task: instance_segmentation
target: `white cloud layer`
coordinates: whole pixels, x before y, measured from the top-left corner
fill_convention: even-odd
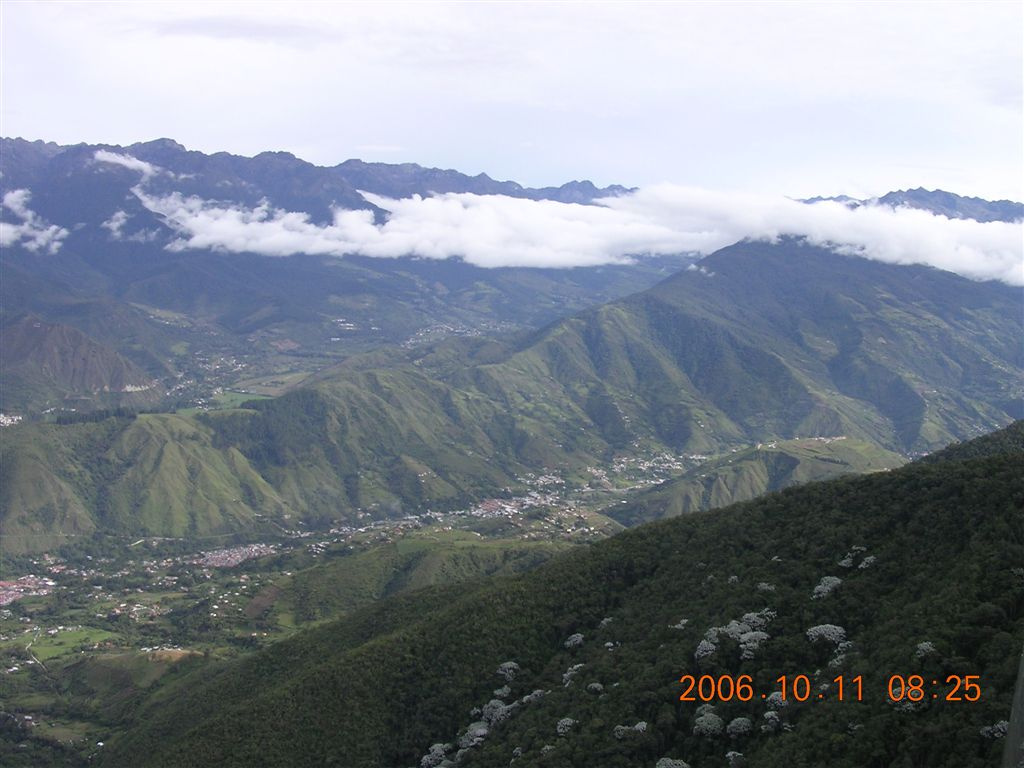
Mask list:
[[[152,164],[129,155],[111,152],[106,150],[97,150],[94,155],[94,159],[99,162],[104,162],[119,165],[129,169],[140,172],[143,176],[143,180],[147,180],[152,176],[161,171],[162,169]]]
[[[726,193],[669,185],[658,185],[638,190],[632,195],[604,200],[604,204],[621,212],[630,212],[676,229],[686,249],[707,253],[744,238],[774,240],[783,235],[804,236],[810,242],[875,260],[898,264],[925,264],[976,279],[995,279],[1015,285],[1024,285],[1024,222],[979,222],[967,219],[951,219],[918,209],[867,205],[852,209],[832,200],[808,204],[781,197]]]
[[[58,252],[64,239],[69,234],[67,229],[48,223],[27,206],[32,196],[28,189],[16,189],[3,194],[2,206],[15,215],[22,223],[0,222],[0,246],[19,245],[32,252],[43,252],[51,255]]]
[[[390,213],[386,222],[377,225],[370,211],[336,210],[330,225],[314,224],[307,214],[276,209],[267,204],[249,208],[174,194],[153,197],[140,186],[133,190],[147,208],[160,215],[180,235],[169,247],[176,250],[203,249],[285,256],[302,253],[340,256],[358,254],[374,257],[414,256],[438,259],[460,257],[479,266],[573,267],[625,262],[638,255],[692,252],[706,254],[745,238],[773,240],[784,235],[804,236],[811,242],[880,261],[901,264],[927,264],[976,279],[993,279],[1024,286],[1024,224],[950,219],[919,210],[867,206],[854,209],[829,201],[809,205],[781,197],[732,194],[670,185],[656,185],[591,206],[488,195],[454,193],[394,200],[364,193],[367,200]]]

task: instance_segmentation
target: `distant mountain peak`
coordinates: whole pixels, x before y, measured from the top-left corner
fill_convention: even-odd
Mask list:
[[[994,221],[1013,222],[1024,219],[1024,203],[1007,200],[987,200],[982,198],[963,196],[940,189],[930,190],[919,187],[911,189],[893,191],[879,197],[860,199],[845,195],[806,198],[800,201],[809,204],[829,201],[841,203],[851,208],[858,208],[864,206],[885,206],[893,208],[913,208],[923,210],[952,219],[971,219],[981,222],[990,222]]]
[[[269,157],[279,158],[285,160],[294,160],[299,161],[300,159],[292,153],[280,150],[267,150],[269,151],[264,151],[254,156],[254,159],[258,158]]]
[[[979,221],[1013,221],[1024,219],[1024,204],[1008,200],[991,201],[976,197],[961,196],[941,189],[930,190],[920,187],[915,189],[893,191],[877,199],[878,203],[895,207],[903,206],[927,210],[950,218],[971,219]]]
[[[188,151],[186,147],[178,142],[172,139],[164,137],[144,142],[140,142],[130,145],[127,149],[132,150],[141,149],[164,150],[173,150],[179,152],[183,152]]]

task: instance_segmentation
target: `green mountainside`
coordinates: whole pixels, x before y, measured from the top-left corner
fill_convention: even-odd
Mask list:
[[[3,255],[3,283],[0,288],[4,312],[14,317],[24,314],[35,314],[48,321],[74,327],[101,343],[114,348],[147,370],[153,369],[166,375],[163,360],[174,356],[173,345],[176,341],[197,339],[191,332],[199,322],[179,323],[170,315],[156,315],[142,307],[122,301],[108,294],[108,279],[104,276],[93,276],[96,270],[86,265],[61,263],[40,265],[18,257],[16,252],[7,251]]]
[[[22,598],[0,609],[0,653],[5,658],[0,686],[0,766],[85,766],[111,727],[129,717],[155,687],[214,659],[235,658],[307,628],[381,601],[417,591],[417,611],[423,606],[425,589],[473,583],[487,576],[526,572],[571,545],[565,541],[526,541],[522,537],[484,538],[474,531],[411,525],[397,536],[394,528],[369,527],[343,541],[324,535],[272,547],[255,545],[265,554],[228,566],[220,553],[174,557],[161,541],[151,539],[108,551],[108,556],[34,560],[59,581],[53,595]]]
[[[416,538],[373,547],[364,552],[299,571],[282,590],[281,602],[292,611],[297,624],[335,617],[391,596],[432,586],[466,582],[483,576],[521,573],[535,567],[568,545],[555,542],[529,542],[501,539],[476,541],[471,540],[435,540]]]
[[[96,423],[19,425],[5,429],[0,454],[0,502],[4,511],[1,530],[6,554],[43,551],[91,533],[197,537],[267,528],[269,524],[258,520],[260,514],[277,519],[289,511],[284,501],[235,448],[214,449],[210,430],[196,420],[171,414],[143,414],[133,418],[111,418]]]
[[[257,393],[276,394],[306,376],[350,356],[389,345],[416,345],[451,336],[492,334],[544,324],[564,314],[645,289],[678,269],[684,259],[666,259],[586,270],[485,269],[458,262],[420,262],[408,259],[294,257],[288,260],[214,253],[169,254],[158,250],[151,259],[141,258],[139,248],[114,242],[84,256],[62,253],[43,264],[6,248],[0,260],[2,316],[32,313],[48,322],[73,327],[140,366],[159,382],[159,392],[165,403],[207,398],[216,387],[234,387]],[[14,398],[1,404],[9,410],[39,414],[36,401]]]
[[[80,407],[89,410],[106,406],[146,407],[160,403],[162,396],[153,378],[137,365],[73,327],[67,325],[48,323],[37,317],[26,315],[0,325],[0,347],[3,351],[3,365],[0,371],[0,388],[3,392],[3,408],[21,413],[69,406],[74,410]]]
[[[809,438],[789,441],[774,441],[708,461],[676,478],[639,494],[622,505],[609,508],[607,514],[626,526],[672,516],[721,507],[740,501],[746,501],[789,486],[828,479],[845,474],[860,474],[887,470],[903,465],[906,460],[900,456],[863,441],[829,438]]]
[[[102,766],[442,765],[652,766],[664,759],[710,768],[736,764],[740,752],[752,766],[991,766],[1003,747],[994,736],[1008,716],[1024,629],[1024,452],[1001,452],[1022,440],[1024,424],[1018,422],[1000,437],[971,445],[971,458],[912,464],[889,472],[811,484],[719,510],[645,525],[552,560],[525,575],[401,595],[232,662],[203,666],[157,688],[102,752]],[[749,701],[680,702],[682,675],[749,675],[754,694]],[[890,676],[922,676],[923,700],[892,702],[886,696]],[[808,676],[810,699],[777,701],[778,675]],[[949,675],[980,685],[979,701],[947,700]],[[855,700],[852,680],[862,676],[862,701]],[[836,700],[838,675],[843,675],[846,700]]]
[[[85,517],[96,530],[126,535],[202,535],[249,528],[258,517],[292,514],[313,523],[399,515],[434,507],[456,508],[505,491],[525,472],[554,472],[574,483],[585,483],[590,468],[606,466],[617,457],[667,451],[680,455],[723,455],[761,443],[812,437],[847,437],[829,444],[842,453],[823,475],[820,458],[787,475],[785,462],[754,471],[752,464],[731,481],[736,489],[684,504],[686,510],[748,497],[794,481],[893,465],[867,449],[913,455],[1004,425],[1020,414],[1024,389],[1019,291],[998,283],[976,283],[936,269],[888,265],[841,255],[788,240],[778,244],[744,243],[724,249],[648,291],[572,316],[530,334],[502,341],[455,339],[419,349],[380,351],[348,360],[282,397],[246,403],[244,408],[187,416],[152,416],[105,426],[15,426],[5,431],[3,513],[5,530],[51,531],[53,516]],[[30,461],[32,450],[43,451],[48,461]],[[854,462],[845,446],[862,445]],[[145,451],[117,451],[137,442]]]
[[[1018,421],[1009,427],[965,442],[953,444],[920,459],[921,463],[939,463],[947,461],[959,461],[996,455],[1024,452],[1024,429]]]
[[[410,460],[427,468],[422,500],[442,499],[497,471],[512,473],[522,466],[575,467],[644,445],[708,454],[764,441],[810,436],[845,436],[904,453],[922,452],[1009,422],[1020,409],[1024,377],[1021,365],[1019,295],[1005,286],[973,283],[937,270],[887,266],[789,243],[780,246],[744,244],[727,248],[702,262],[713,275],[687,270],[651,290],[562,320],[516,343],[445,345],[381,369],[348,362],[303,391],[256,405],[257,417],[215,414],[209,421],[223,438],[272,473],[288,472],[291,465],[321,466],[344,478],[389,465],[389,472]],[[359,505],[359,490],[351,484],[340,500]],[[411,495],[394,478],[388,491],[407,501]],[[311,428],[320,440],[306,440]]]

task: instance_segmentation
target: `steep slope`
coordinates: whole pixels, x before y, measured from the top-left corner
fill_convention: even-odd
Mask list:
[[[6,428],[0,452],[0,525],[6,553],[46,551],[72,538],[95,532],[125,536],[140,535],[198,537],[264,529],[271,523],[258,517],[278,518],[289,511],[287,505],[235,448],[215,449],[209,430],[195,421],[170,414],[145,414],[132,419],[111,418],[100,422],[65,425],[20,425]]]
[[[333,617],[364,607],[387,597],[433,586],[440,586],[468,581],[491,575],[500,576],[526,572],[570,545],[556,542],[529,542],[511,539],[496,539],[487,541],[410,538],[399,542],[375,546],[363,552],[299,571],[282,589],[280,601],[290,608],[297,624]]]
[[[998,284],[966,281],[941,270],[878,265],[804,246],[745,243],[721,250],[703,261],[704,272],[684,273],[641,295],[659,310],[682,316],[696,327],[711,318],[722,332],[734,333],[751,348],[772,354],[797,371],[794,410],[814,423],[821,394],[832,404],[848,397],[861,414],[844,414],[842,405],[830,407],[841,420],[884,420],[891,436],[888,445],[911,451],[935,449],[955,436],[968,437],[973,422],[993,426],[992,417],[1005,422],[1022,414],[1024,353],[1014,339],[1021,327],[1019,290]],[[758,408],[756,399],[744,398],[749,410]],[[716,374],[723,363],[716,363],[710,370]],[[675,324],[677,337],[686,333]]]
[[[626,526],[672,516],[720,507],[747,500],[794,485],[824,480],[847,474],[863,474],[893,469],[905,463],[905,458],[862,441],[830,438],[809,438],[797,440],[770,442],[708,461],[676,478],[635,496],[624,504],[609,508],[608,515]]]
[[[209,335],[208,328],[197,334],[193,323],[169,322],[166,317],[158,320],[150,313],[104,294],[102,289],[76,282],[82,275],[71,269],[69,274],[45,277],[34,265],[13,263],[18,260],[8,249],[0,254],[2,273],[0,284],[0,316],[6,324],[26,315],[35,315],[43,321],[75,328],[97,342],[115,351],[141,368],[152,378],[163,379],[174,371],[173,361],[176,345],[188,346]]]
[[[0,324],[0,347],[3,351],[3,364],[0,370],[0,410],[22,412],[57,407],[68,404],[87,408],[117,406],[142,407],[155,404],[162,398],[163,392],[146,372],[133,363],[74,328],[65,325],[48,323],[37,317],[27,315]]]
[[[1019,291],[999,283],[977,283],[935,269],[889,265],[841,255],[790,240],[774,244],[744,243],[726,248],[650,290],[570,317],[533,333],[503,341],[455,340],[428,347],[380,352],[350,359],[282,398],[249,403],[244,410],[212,412],[189,421],[219,451],[235,451],[288,508],[312,520],[352,519],[359,510],[382,516],[439,506],[454,507],[503,492],[525,471],[553,471],[580,485],[587,482],[587,468],[653,452],[720,454],[778,440],[840,436],[911,456],[1004,425],[1021,414],[1024,371]],[[187,511],[196,492],[188,475],[166,486],[176,507]],[[765,475],[743,493],[767,490],[785,478]],[[74,490],[76,479],[55,463],[51,470]],[[74,492],[81,506],[92,509],[87,485]],[[4,507],[3,515],[32,516],[33,509]]]
[[[969,767],[993,765],[1002,749],[991,727],[1008,716],[1024,627],[1024,585],[1018,568],[1024,560],[1024,454],[1020,452],[906,466],[888,473],[813,484],[721,510],[647,525],[555,559],[523,577],[400,598],[298,636],[245,659],[203,668],[154,694],[102,757],[104,766],[339,764],[349,766],[412,765],[435,752],[423,765],[497,766],[509,763],[568,766],[649,766],[666,757],[712,768],[734,764],[736,751],[756,765],[916,765]],[[751,700],[680,701],[682,675],[751,676]],[[892,676],[921,675],[923,696],[919,702],[887,700]],[[807,675],[812,696],[801,702],[791,687],[783,705],[766,695],[779,689],[778,675]],[[978,701],[947,700],[958,680],[981,686]],[[835,677],[842,675],[846,700],[839,701]],[[852,692],[861,676],[862,701]]]
[[[847,436],[906,453],[927,451],[982,429],[1003,425],[1019,414],[1024,381],[1020,348],[1012,341],[1022,334],[1018,292],[1000,284],[977,284],[938,270],[884,265],[789,242],[776,245],[746,243],[728,248],[703,261],[705,271],[685,271],[651,290],[556,323],[510,346],[490,343],[447,345],[381,366],[382,358],[353,361],[324,376],[305,391],[255,405],[258,416],[211,415],[210,422],[220,435],[271,473],[287,473],[292,466],[317,467],[341,476],[393,466],[408,457],[426,467],[438,490],[423,488],[423,501],[468,487],[466,477],[487,478],[528,466],[573,468],[643,444],[711,454],[740,445],[805,436]]]
[[[1024,452],[1024,423],[1018,421],[1009,427],[975,439],[950,445],[921,459],[922,463],[939,463],[947,461],[960,461],[997,455]]]

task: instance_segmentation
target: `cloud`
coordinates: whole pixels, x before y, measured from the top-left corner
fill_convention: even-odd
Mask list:
[[[131,170],[141,172],[143,176],[143,180],[147,180],[154,175],[163,171],[160,167],[134,157],[133,156],[111,152],[106,150],[97,150],[94,155],[94,159],[98,162],[102,162],[114,164],[122,166]]]
[[[975,279],[993,279],[1024,286],[1024,224],[951,219],[919,210],[866,206],[854,209],[829,201],[807,204],[781,197],[732,194],[670,185],[657,185],[588,205],[528,200],[503,196],[454,193],[394,200],[363,192],[365,199],[390,213],[385,223],[377,224],[369,210],[336,210],[331,224],[317,225],[305,213],[280,210],[265,202],[254,209],[177,194],[151,197],[140,185],[134,190],[141,202],[179,233],[170,249],[205,249],[282,256],[304,253],[339,256],[357,254],[374,257],[415,256],[436,259],[459,257],[477,266],[574,267],[626,262],[643,254],[709,253],[745,238],[771,240],[791,234],[851,254],[896,264],[927,264]]]
[[[622,212],[630,212],[676,228],[688,249],[707,253],[744,238],[774,240],[786,235],[805,236],[809,242],[878,261],[900,264],[926,264],[976,279],[994,279],[1015,285],[1024,285],[1024,222],[979,222],[968,219],[951,219],[918,209],[869,205],[852,209],[839,202],[821,201],[810,205],[783,197],[735,194],[669,185],[658,185],[640,189],[631,195],[603,200],[602,204]]]
[[[173,194],[157,198],[136,187],[140,201],[178,231],[181,238],[171,245],[176,249],[209,249],[283,256],[301,253],[335,255],[358,254],[376,257],[420,256],[424,258],[443,259],[456,256],[479,266],[573,267],[625,262],[638,253],[679,251],[673,229],[645,220],[642,216],[601,207],[462,193],[394,200],[363,192],[365,199],[390,213],[386,223],[376,225],[371,210],[336,210],[331,225],[319,226],[311,222],[306,214],[275,209],[265,203],[252,209]]]
[[[27,206],[32,196],[28,189],[16,189],[3,194],[2,206],[22,221],[19,225],[8,222],[0,222],[0,246],[19,245],[32,252],[41,252],[53,255],[59,251],[63,240],[70,233],[66,229],[49,223],[40,217]]]
[[[110,232],[109,238],[114,241],[123,241],[139,243],[146,243],[153,242],[158,238],[159,234],[158,230],[143,229],[130,233],[125,233],[124,228],[131,218],[129,214],[122,210],[118,210],[108,219],[99,225]]]
[[[111,239],[118,240],[122,239],[122,229],[129,217],[127,213],[122,210],[118,210],[108,219],[100,225],[109,231]]]

